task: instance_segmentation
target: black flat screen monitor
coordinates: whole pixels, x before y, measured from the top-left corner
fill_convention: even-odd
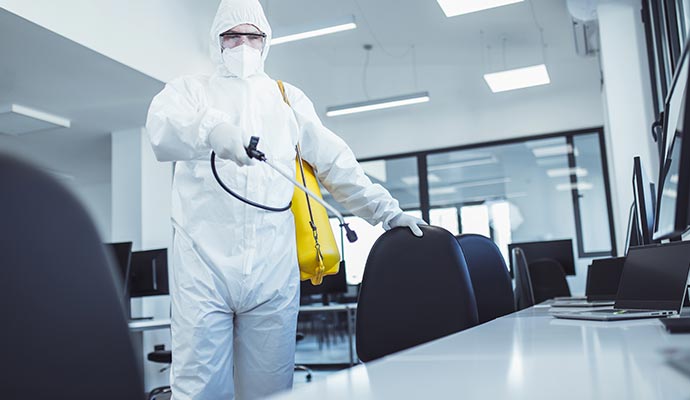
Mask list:
[[[686,121],[690,121],[690,103],[687,98],[688,75],[690,67],[688,60],[688,47],[686,44],[666,102],[664,133],[663,138],[666,150],[664,159],[661,164],[657,197],[655,232],[653,236],[654,240],[679,238],[687,229],[690,221],[688,219],[690,203],[690,142],[686,137],[684,128]]]
[[[347,292],[346,271],[345,270],[344,263],[341,262],[338,273],[334,275],[328,275],[324,277],[322,283],[319,285],[313,285],[310,280],[301,281],[300,292],[300,296],[322,295],[322,300],[324,304],[328,304],[329,300],[329,295],[342,294],[348,293]]]
[[[654,185],[649,180],[643,167],[639,155],[633,158],[633,174],[632,181],[635,213],[634,216],[636,223],[632,225],[636,228],[630,232],[637,235],[637,243],[644,245],[653,243],[654,219],[655,202]],[[631,236],[630,243],[636,242]]]
[[[615,300],[625,261],[625,257],[598,259],[593,260],[588,269],[585,293],[588,301]]]
[[[132,252],[129,285],[130,288],[129,293],[131,297],[139,297],[163,295],[169,294],[167,259],[167,248],[153,250]]]
[[[119,277],[121,280],[123,290],[123,294],[127,295],[128,291],[129,272],[131,259],[132,242],[122,242],[120,243],[107,243],[106,245],[110,250],[113,258],[117,264]]]
[[[509,254],[512,254],[512,249],[518,247],[522,249],[528,264],[539,259],[549,258],[558,261],[563,268],[566,275],[575,275],[575,266],[573,252],[572,239],[566,239],[564,240],[545,241],[535,242],[512,243],[508,245]],[[511,259],[510,269],[512,274],[513,267]]]
[[[690,242],[676,242],[664,244],[656,244],[631,248],[626,258],[615,303],[615,308],[626,309],[671,310],[680,310],[684,298],[690,266]]]

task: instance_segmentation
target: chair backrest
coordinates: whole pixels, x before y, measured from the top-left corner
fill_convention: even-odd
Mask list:
[[[522,249],[516,247],[512,249],[511,255],[512,259],[512,264],[514,268],[513,274],[515,279],[515,307],[518,311],[535,305],[535,301],[531,279],[526,258]]]
[[[91,220],[75,198],[49,176],[11,157],[0,155],[0,210],[2,217],[0,228],[0,312],[1,318],[0,341],[3,345],[2,360],[4,371],[0,376],[3,398],[45,398],[68,399],[90,398],[109,399],[135,399],[143,397],[144,391],[139,364],[134,355],[114,268]]]
[[[484,236],[476,234],[463,234],[456,237],[465,257],[473,286],[478,312],[479,323],[483,323],[515,311],[514,297],[511,280],[504,258],[495,243],[490,239]]]
[[[571,294],[563,268],[559,262],[553,259],[545,258],[532,261],[528,264],[534,295],[535,302],[539,303],[546,300],[561,296],[571,296]]]
[[[357,352],[360,359],[365,362],[451,334],[476,325],[478,321],[476,304],[472,285],[462,251],[455,237],[443,228],[431,226],[422,226],[423,238],[417,238],[406,228],[397,228],[384,233],[374,244],[367,259],[358,302],[356,326]]]

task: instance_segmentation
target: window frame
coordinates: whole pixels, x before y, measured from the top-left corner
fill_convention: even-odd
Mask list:
[[[575,135],[597,134],[599,139],[599,147],[601,159],[607,210],[611,247],[610,251],[587,252],[583,247],[583,235],[578,191],[575,185],[572,191],[575,227],[578,246],[578,258],[585,258],[609,256],[618,254],[615,227],[613,219],[613,213],[610,178],[603,127],[593,127],[591,128],[520,137],[495,141],[481,142],[464,145],[390,155],[361,158],[358,162],[383,161],[404,158],[416,158],[418,167],[420,208],[423,218],[428,221],[431,207],[430,202],[428,178],[427,156],[435,154],[475,149],[492,146],[515,144],[529,141],[562,137],[572,144]],[[569,167],[575,167],[575,157],[569,157]]]

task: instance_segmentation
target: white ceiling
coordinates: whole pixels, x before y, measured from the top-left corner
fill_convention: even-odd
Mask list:
[[[143,126],[150,99],[163,87],[162,83],[130,68],[114,61],[4,10],[0,8],[0,104],[18,104],[72,120],[71,128],[53,129],[17,136],[0,135],[0,149],[28,158],[48,169],[71,177],[80,184],[110,182],[110,145],[109,132]]]
[[[583,86],[599,85],[598,59],[577,57],[565,0],[532,0],[537,21],[544,29],[546,49],[542,49],[529,1],[448,19],[434,0],[261,0],[274,31],[354,15],[358,24],[358,30],[272,47],[267,66],[269,74],[298,84],[313,100],[319,113],[328,106],[366,99],[362,85],[365,55],[362,46],[367,43],[374,45],[370,58],[367,86],[372,97],[385,97],[411,91],[416,84],[419,90],[430,90],[436,107],[449,110],[449,105],[437,101],[475,103],[476,108],[487,108],[575,90]],[[68,118],[73,122],[72,128],[39,132],[19,137],[0,136],[0,148],[24,155],[87,184],[109,182],[109,132],[142,126],[150,99],[162,88],[162,83],[8,12],[0,10],[0,104],[16,103]],[[483,72],[528,65],[547,62],[553,83],[537,90],[518,91],[499,96],[491,95],[481,77]],[[199,45],[206,42],[207,24],[218,0],[202,0],[206,16],[195,15],[191,22],[198,25]],[[347,134],[347,128],[341,121],[330,120],[332,124]],[[347,82],[347,91],[332,82],[336,79]],[[350,121],[377,117],[372,113],[365,117],[351,116]],[[444,92],[454,95],[433,97]]]

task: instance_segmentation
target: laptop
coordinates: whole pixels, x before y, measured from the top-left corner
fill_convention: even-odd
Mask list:
[[[605,321],[663,317],[677,314],[681,311],[690,269],[690,242],[674,242],[674,243],[650,245],[631,248],[626,257],[618,291],[613,308],[607,309],[553,312],[552,315],[556,318]]]
[[[597,259],[592,262],[588,269],[585,293],[586,297],[582,299],[556,299],[551,307],[593,307],[612,306],[614,305],[625,260],[625,257],[613,258]]]

